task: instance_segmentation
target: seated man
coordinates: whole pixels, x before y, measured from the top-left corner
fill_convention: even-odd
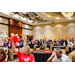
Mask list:
[[[56,45],[56,46],[60,46],[60,44],[59,40],[57,40]]]
[[[51,55],[51,57],[46,61],[49,62],[69,62],[69,59],[67,55],[62,54],[62,52],[60,48],[56,48],[55,53]]]

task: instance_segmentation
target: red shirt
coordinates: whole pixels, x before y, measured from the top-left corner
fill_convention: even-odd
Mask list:
[[[17,56],[19,57],[19,62],[33,62],[34,61],[35,63],[35,58],[34,58],[33,54],[26,55],[23,53],[19,51],[18,52]]]
[[[0,62],[8,62],[4,60],[2,61]]]
[[[8,62],[4,60],[4,61],[1,62]]]

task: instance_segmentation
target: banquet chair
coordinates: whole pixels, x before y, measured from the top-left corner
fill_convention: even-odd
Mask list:
[[[36,45],[34,45],[34,51],[36,49]]]
[[[6,55],[6,57],[5,61],[8,61],[8,55]]]
[[[47,50],[49,50],[49,48],[44,48]]]
[[[69,53],[69,47],[67,46],[65,47],[66,53],[66,54]]]
[[[69,50],[69,47],[67,45],[65,48],[66,52],[70,51]]]
[[[51,45],[51,49],[52,51],[53,44]]]
[[[29,49],[32,51],[34,49]]]
[[[57,48],[54,48],[54,52],[56,49]]]
[[[66,54],[66,50],[65,49],[61,49],[63,54],[67,55]]]
[[[8,54],[8,50],[7,48],[6,54]]]
[[[43,50],[45,46],[43,44],[42,46]]]
[[[40,50],[40,48],[36,48],[36,50]]]
[[[43,46],[40,46],[40,50],[42,47]]]
[[[72,46],[71,51],[74,49],[74,44],[73,47]]]

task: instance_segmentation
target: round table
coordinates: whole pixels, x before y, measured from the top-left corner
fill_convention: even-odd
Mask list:
[[[35,52],[31,52],[34,56],[35,57],[35,61],[38,62],[46,62],[48,58],[53,54],[49,52],[50,53],[46,53],[42,51],[44,50],[39,50],[41,51],[37,50]]]

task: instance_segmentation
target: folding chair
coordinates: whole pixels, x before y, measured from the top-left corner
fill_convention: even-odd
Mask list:
[[[74,44],[73,47],[72,46],[71,51],[74,49]]]
[[[40,50],[40,48],[36,48],[36,50]]]
[[[66,50],[65,49],[61,49],[63,54],[67,55],[66,54]]]
[[[29,49],[32,51],[34,49]]]
[[[49,50],[49,48],[44,48],[47,50]]]

